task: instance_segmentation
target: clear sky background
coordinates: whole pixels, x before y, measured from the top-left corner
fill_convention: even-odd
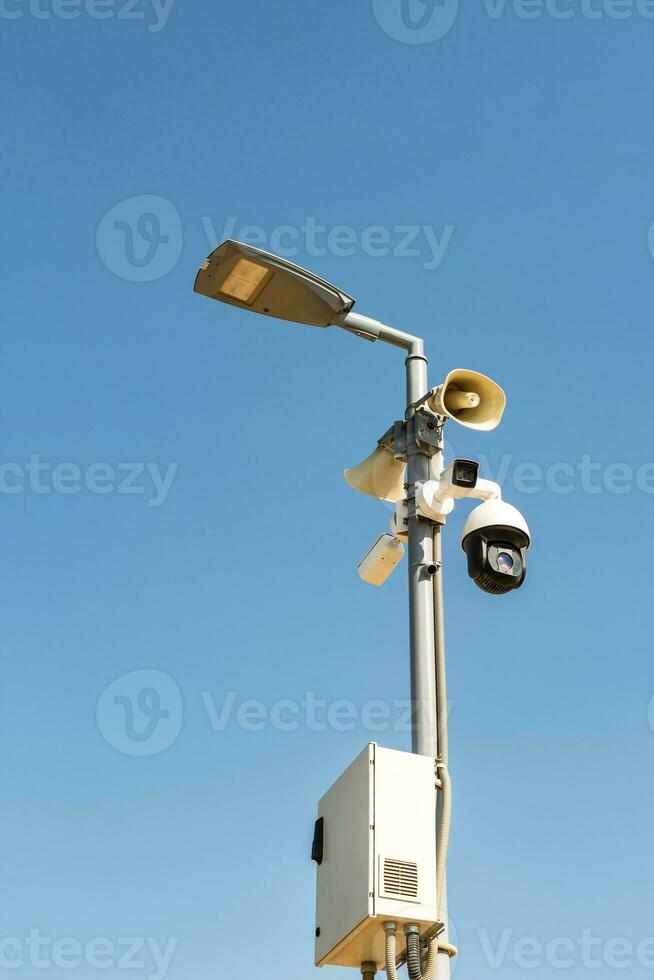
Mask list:
[[[357,310],[426,337],[434,385],[453,367],[474,367],[503,383],[509,399],[504,423],[490,435],[448,430],[450,453],[481,458],[485,476],[502,475],[506,497],[524,512],[534,533],[526,586],[505,598],[486,597],[468,579],[459,542],[466,504],[450,519],[445,542],[454,819],[449,898],[461,952],[455,977],[651,976],[654,965],[652,882],[654,739],[651,558],[654,467],[652,392],[654,5],[612,0],[404,4],[396,0],[194,0],[182,3],[4,0],[0,16],[4,274],[0,436],[2,623],[0,952],[16,977],[165,977],[182,980],[248,975],[284,980],[313,978],[314,869],[308,858],[316,801],[368,741],[408,749],[401,704],[408,696],[405,566],[379,591],[359,582],[354,565],[391,517],[388,507],[353,493],[341,477],[404,410],[402,353],[349,336],[256,318],[193,295],[195,269],[226,232],[278,247],[358,298]],[[171,963],[158,973],[146,946],[127,969],[125,939],[175,943]],[[387,704],[390,718],[372,730],[366,704]]]

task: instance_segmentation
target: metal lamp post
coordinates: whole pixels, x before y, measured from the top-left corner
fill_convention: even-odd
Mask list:
[[[445,670],[441,530],[443,521],[431,520],[419,509],[416,498],[419,489],[442,474],[442,428],[445,420],[432,410],[426,411],[428,398],[434,394],[429,385],[423,340],[351,311],[355,301],[341,290],[281,258],[240,243],[229,241],[220,246],[200,268],[194,290],[207,297],[264,315],[325,328],[334,325],[367,340],[387,343],[405,351],[407,400],[405,423],[400,425],[401,449],[395,445],[395,457],[406,461],[406,538],[408,542],[410,653],[412,716],[412,752],[436,760],[436,784],[440,789],[438,834],[449,834],[449,788]],[[438,907],[446,926],[439,939],[438,980],[449,980],[449,959],[454,949],[447,941],[445,870],[444,863],[437,867]],[[477,394],[457,392],[460,407],[474,408],[480,403]],[[447,852],[447,839],[439,850],[442,855]],[[475,428],[491,428],[493,424],[477,424]]]
[[[222,244],[203,264],[196,279],[195,292],[260,314],[321,327],[336,326],[369,341],[381,341],[406,351],[407,420],[410,432],[417,404],[428,395],[427,362],[422,339],[353,312],[354,299],[307,271],[278,257],[238,242],[229,241]],[[440,561],[439,525],[418,517],[414,501],[415,487],[431,478],[437,469],[426,446],[409,437],[407,441],[407,457],[409,572],[409,610],[412,702],[414,706],[412,748],[415,753],[436,758],[438,753],[435,677],[435,641],[443,636],[441,625],[435,630],[432,576],[424,570]],[[438,556],[433,555],[435,538]]]

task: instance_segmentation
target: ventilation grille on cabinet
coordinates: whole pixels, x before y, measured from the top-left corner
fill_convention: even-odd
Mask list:
[[[385,859],[383,867],[383,888],[386,895],[408,900],[418,900],[418,867],[416,863]]]

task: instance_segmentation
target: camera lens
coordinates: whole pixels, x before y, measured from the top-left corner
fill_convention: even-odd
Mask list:
[[[468,573],[479,588],[490,594],[501,595],[520,588],[524,582],[526,571],[526,553],[529,542],[528,536],[517,528],[506,525],[488,525],[487,527],[473,531],[464,536],[463,546],[468,558]]]
[[[498,568],[503,571],[509,571],[513,569],[515,564],[515,561],[512,555],[507,552],[503,551],[498,553],[497,558]]]
[[[459,460],[455,462],[453,470],[452,482],[456,486],[468,488],[473,488],[476,486],[479,468],[479,463],[472,461]]]

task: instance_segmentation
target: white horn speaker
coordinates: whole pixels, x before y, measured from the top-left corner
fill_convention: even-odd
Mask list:
[[[444,383],[435,390],[429,402],[430,407],[439,415],[450,418],[467,427],[484,431],[492,430],[499,424],[506,406],[506,397],[502,388],[489,378],[477,372],[463,369],[457,369],[449,373]]]
[[[393,428],[380,440],[376,449],[358,466],[348,469],[344,473],[345,478],[349,485],[358,491],[373,497],[390,502],[396,502],[404,498],[404,490],[406,462],[395,458],[392,439]]]

